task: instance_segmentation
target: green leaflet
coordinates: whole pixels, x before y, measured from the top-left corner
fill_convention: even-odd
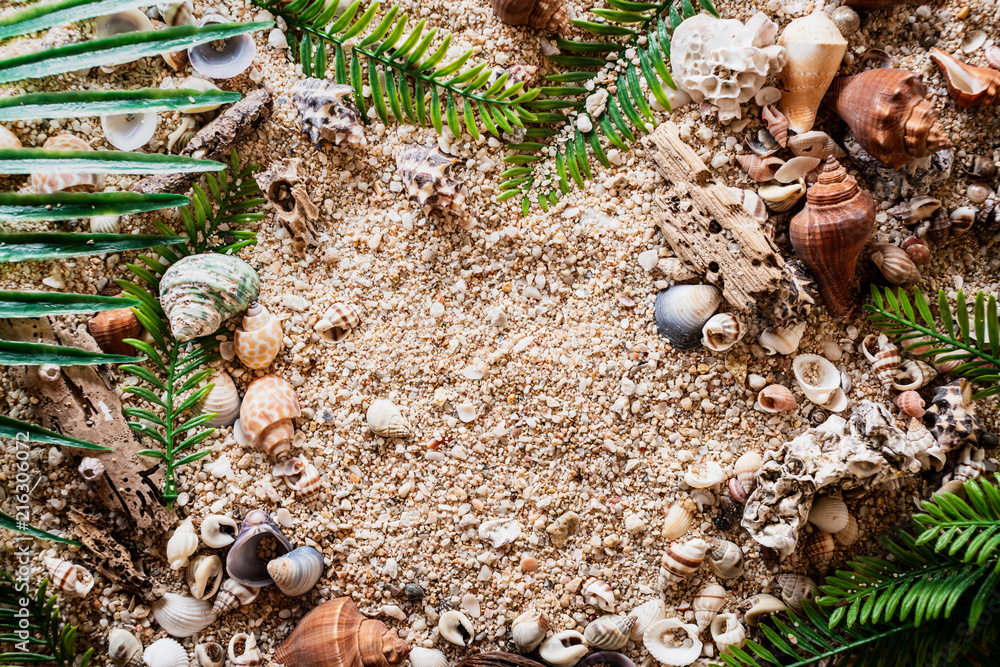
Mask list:
[[[63,193],[43,194],[0,193],[0,220],[64,220],[109,215],[121,216],[129,214],[182,206],[188,203],[188,198],[182,195],[153,193],[145,194],[123,192],[101,193]]]
[[[4,438],[43,444],[97,451],[111,451],[111,448],[72,438],[36,425],[20,421],[0,414],[0,438]]]
[[[172,90],[153,88],[146,88],[137,90],[120,91],[95,90],[21,94],[0,99],[0,121],[37,119],[74,118],[106,115],[191,109],[205,106],[226,104],[238,101],[241,97],[241,93],[224,91]]]
[[[4,528],[8,530],[30,536],[39,539],[61,543],[73,546],[83,546],[80,542],[52,534],[19,521],[14,517],[5,513],[0,510],[0,528]],[[8,664],[2,659],[2,655],[0,655],[0,664]],[[14,654],[10,659],[14,659],[20,654]]]
[[[0,366],[17,366],[46,365],[50,364],[59,366],[88,365],[107,363],[141,362],[144,358],[91,352],[83,349],[66,346],[24,342],[6,341],[0,340]]]
[[[57,292],[34,292],[0,291],[0,318],[29,318],[73,314],[84,314],[100,311],[130,307],[135,305],[135,300],[130,298],[80,294],[69,294]]]
[[[225,167],[222,163],[188,157],[149,153],[79,150],[50,150],[35,148],[0,149],[0,173],[8,174],[56,173],[143,174],[182,173],[218,171]]]
[[[52,233],[34,232],[32,233],[0,234],[0,262],[17,262],[31,260],[42,260],[73,257],[181,244],[188,240],[182,236],[174,236],[118,234]]]
[[[0,20],[0,39],[43,30],[51,27],[148,5],[148,0],[63,0],[52,2],[36,2]]]

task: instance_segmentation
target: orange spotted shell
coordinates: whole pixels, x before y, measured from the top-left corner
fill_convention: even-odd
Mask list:
[[[262,369],[268,367],[273,361],[282,347],[283,332],[280,323],[276,317],[262,305],[255,301],[251,303],[242,321],[242,328],[237,328],[234,335],[234,340],[236,355],[246,366],[252,369]]]
[[[49,194],[60,191],[71,192],[95,192],[103,187],[103,176],[98,174],[48,173],[31,174],[31,181],[34,191],[39,194]],[[86,142],[70,134],[61,134],[50,138],[43,144],[43,149],[50,150],[77,150],[88,151],[93,150]]]
[[[244,432],[256,448],[277,459],[281,459],[289,449],[294,431],[293,419],[299,417],[301,413],[299,403],[294,389],[285,379],[272,375],[265,375],[252,382],[248,388],[243,400],[240,411],[240,421]]]

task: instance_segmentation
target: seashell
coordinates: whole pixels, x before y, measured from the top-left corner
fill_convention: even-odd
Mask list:
[[[818,167],[821,161],[819,157],[799,156],[788,161],[774,174],[774,178],[781,183],[791,183],[797,181]]]
[[[713,641],[721,654],[732,655],[732,648],[741,648],[745,645],[746,635],[745,631],[736,614],[727,613],[717,615],[711,623],[710,630]]]
[[[158,120],[158,114],[154,111],[137,113],[106,115],[101,117],[101,124],[106,140],[117,149],[124,151],[132,151],[146,145],[154,136]]]
[[[920,266],[927,263],[930,257],[930,251],[927,245],[921,240],[911,236],[904,240],[900,247],[904,249],[915,265]]]
[[[294,457],[285,460],[276,465],[272,470],[272,474],[282,477],[287,485],[295,492],[297,497],[308,505],[315,503],[318,499],[318,495],[322,488],[322,479],[316,467],[303,457]]]
[[[144,13],[135,9],[133,9],[99,17],[95,23],[95,39],[103,39],[127,33],[154,31],[154,25]],[[103,65],[99,68],[105,73],[113,73],[119,66],[120,64]]]
[[[284,595],[291,597],[297,597],[303,595],[311,590],[323,575],[324,569],[324,557],[319,551],[310,546],[301,546],[267,563],[267,572]]]
[[[845,5],[860,9],[871,10],[875,10],[889,7],[901,4],[915,5],[920,4],[920,0],[846,0]]]
[[[414,647],[410,650],[409,659],[411,667],[449,667],[449,663],[446,656],[442,652],[438,650],[419,647]]]
[[[771,104],[767,104],[762,107],[761,112],[762,119],[766,125],[769,133],[781,147],[786,147],[789,141],[788,134],[788,129],[789,125],[787,117]]]
[[[885,68],[865,71],[859,74],[835,79],[824,101],[833,110],[848,124],[861,147],[872,156],[896,170],[916,158],[928,156],[953,144],[939,121],[935,107],[924,98],[926,89],[919,75],[901,69]]]
[[[531,653],[544,639],[546,634],[550,628],[549,620],[546,614],[533,608],[531,608],[514,619],[511,628],[511,636],[518,650],[523,653]],[[413,664],[413,655],[411,651],[410,659]]]
[[[435,209],[461,212],[466,197],[460,190],[462,182],[450,177],[451,168],[462,160],[444,154],[438,148],[412,145],[402,149],[397,158],[397,166],[410,201],[418,203],[421,207],[429,206]]]
[[[629,641],[631,632],[637,620],[634,616],[607,615],[596,619],[587,625],[584,634],[585,639],[590,647],[603,650],[621,650]]]
[[[331,343],[337,343],[345,340],[360,322],[361,311],[355,305],[340,302],[333,305],[324,315],[314,328],[324,341]]]
[[[560,516],[552,523],[546,527],[546,532],[550,535],[550,540],[553,546],[560,547],[564,545],[571,535],[575,533],[580,524],[580,517],[575,512],[569,511]]]
[[[708,584],[700,589],[693,600],[692,606],[699,631],[703,631],[709,627],[715,617],[725,604],[727,596],[725,589],[717,584]]]
[[[756,475],[763,463],[763,459],[760,453],[754,450],[749,450],[740,456],[734,464],[734,474],[743,487],[748,493],[752,493],[756,485]]]
[[[137,667],[141,664],[143,655],[143,646],[133,633],[121,628],[115,628],[108,634],[109,657],[113,664],[119,667]]]
[[[369,428],[378,436],[389,438],[409,438],[412,434],[411,428],[397,406],[387,399],[376,399],[369,407],[366,413],[366,418]]]
[[[887,388],[891,386],[895,373],[901,362],[901,358],[897,347],[888,341],[886,334],[869,334],[863,340],[861,346],[862,352],[872,365],[874,371],[883,384]],[[873,354],[869,349],[877,339],[878,349]]]
[[[203,554],[192,559],[186,571],[186,580],[193,597],[199,600],[207,600],[216,594],[222,582],[223,576],[223,566],[219,555],[207,555]]]
[[[919,461],[923,470],[933,469],[940,472],[947,461],[947,453],[937,442],[935,438],[919,419],[910,417],[906,434],[906,441],[910,450]]]
[[[768,355],[772,356],[777,354],[786,355],[790,354],[797,350],[807,325],[804,321],[777,329],[770,327],[766,328],[757,341]]]
[[[686,624],[675,618],[658,620],[646,632],[643,637],[643,643],[651,656],[662,664],[677,667],[682,667],[693,664],[701,654],[703,645],[699,638],[699,629],[697,625],[691,624]],[[667,639],[668,636],[673,637],[676,630],[682,630],[687,634],[687,638],[679,645],[675,645],[672,641]]]
[[[261,510],[253,510],[245,517],[239,533],[226,558],[226,570],[230,577],[246,587],[261,587],[275,583],[268,572],[267,563],[257,555],[260,545],[267,537],[274,543],[275,559],[293,550],[290,542],[282,535],[277,526],[268,514]]]
[[[167,542],[166,549],[166,556],[171,568],[178,571],[188,565],[189,559],[197,550],[199,545],[199,540],[193,524],[193,519],[188,518],[181,523]]]
[[[119,234],[122,228],[120,220],[120,216],[112,215],[103,215],[90,218],[90,228],[92,233],[109,234]]]
[[[937,243],[944,243],[950,235],[951,220],[945,213],[943,209],[938,209],[931,217],[929,223],[923,223],[918,228],[916,233],[920,236],[920,230],[924,228],[927,238]]]
[[[806,207],[791,220],[789,234],[795,252],[816,279],[824,301],[831,316],[840,317],[847,315],[853,308],[853,285],[857,259],[871,232],[875,219],[874,201],[869,193],[860,189],[856,180],[832,157],[827,160],[817,183],[808,190]]]
[[[209,548],[223,548],[233,543],[238,532],[238,526],[236,522],[232,517],[220,515],[208,515],[202,522],[200,530],[201,539]]]
[[[779,151],[782,147],[775,137],[774,138],[766,128],[760,128],[756,135],[749,133],[745,136],[745,141],[752,152],[761,158],[765,158],[773,155]]]
[[[589,651],[585,637],[577,631],[568,630],[557,633],[542,642],[538,650],[542,660],[555,667],[573,667]]]
[[[232,255],[212,253],[185,257],[172,264],[164,273],[160,281],[160,303],[170,323],[170,328],[177,341],[184,341],[214,333],[225,320],[239,312],[244,311],[258,296],[260,285],[259,275],[249,264]]]
[[[984,56],[989,65],[1000,70],[1000,46],[996,45],[991,45],[985,49]]]
[[[892,385],[897,391],[917,390],[928,384],[938,375],[938,371],[934,367],[927,363],[919,360],[907,359],[901,362],[900,366],[896,369]]]
[[[254,60],[256,48],[253,38],[248,34],[241,34],[227,39],[214,41],[189,48],[187,54],[191,65],[199,74],[212,79],[228,79],[239,75],[249,68]],[[199,23],[200,28],[208,25],[229,23],[229,20],[217,14],[211,13],[203,16]]]
[[[741,603],[740,607],[747,610],[744,613],[744,621],[752,627],[756,627],[763,616],[778,613],[785,611],[787,607],[781,600],[770,594],[761,593]]]
[[[438,624],[438,629],[441,637],[447,641],[458,646],[466,647],[474,638],[475,634],[474,626],[471,621],[462,613],[456,610],[450,610],[441,615]]]
[[[48,173],[42,174],[31,174],[31,185],[36,194],[51,194],[57,192],[96,192],[104,188],[104,177],[100,174]],[[60,134],[46,139],[42,148],[48,150],[62,150],[85,151],[93,150],[90,145],[78,137],[68,134]]]
[[[720,465],[712,461],[702,461],[700,463],[690,466],[684,477],[684,481],[689,486],[696,489],[702,489],[711,488],[724,481],[726,477]]]
[[[294,431],[293,419],[301,415],[300,407],[294,388],[285,380],[274,375],[264,375],[253,381],[248,387],[240,409],[240,425],[254,447],[276,459],[282,458],[289,450]]]
[[[193,13],[194,9],[191,0],[174,0],[167,3],[162,3],[157,5],[159,13],[165,24],[171,27],[175,27],[183,25],[196,25]]]
[[[595,606],[604,611],[614,611],[615,599],[614,592],[608,583],[595,577],[591,577],[586,580],[581,588],[581,593],[586,604]]]
[[[652,599],[640,605],[629,612],[628,616],[636,618],[636,621],[632,628],[629,639],[640,642],[646,630],[654,623],[664,618],[664,602],[659,599]]]
[[[806,192],[806,188],[803,182],[801,182],[785,185],[774,183],[765,185],[758,189],[758,195],[764,200],[765,204],[770,211],[779,213],[787,211],[794,207]]]
[[[221,89],[213,83],[203,78],[195,76],[188,76],[178,85],[178,89],[189,90],[193,90],[201,92],[211,91],[220,91]],[[211,105],[184,109],[182,113],[190,115],[205,113],[219,108],[222,104]]]
[[[486,542],[496,549],[511,543],[518,539],[522,533],[522,528],[520,524],[516,519],[509,518],[484,521],[479,527],[478,532],[480,539]]]
[[[725,540],[713,539],[710,543],[710,549],[707,555],[709,566],[716,575],[724,579],[735,579],[742,575],[744,568],[743,552],[735,543]]]
[[[800,388],[810,401],[832,412],[839,412],[846,408],[846,398],[841,387],[841,374],[832,363],[819,355],[809,354],[803,354],[796,357],[793,361],[793,372]]]
[[[735,157],[740,165],[747,173],[750,177],[759,182],[764,183],[768,182],[775,178],[775,174],[783,167],[786,161],[776,156],[763,157],[753,154],[740,154]]]
[[[845,38],[857,32],[861,26],[861,21],[859,16],[853,8],[845,5],[835,9],[831,15],[831,19],[841,33]]]
[[[981,155],[971,155],[971,164],[968,169],[963,169],[964,173],[971,177],[985,181],[993,181],[996,177],[998,173],[998,168],[992,157]]]
[[[803,133],[812,129],[820,105],[826,92],[837,73],[847,49],[847,41],[829,15],[820,10],[790,22],[776,42],[787,50],[787,61],[779,76],[785,90],[778,106],[788,119],[790,129],[797,133]]]
[[[248,587],[240,583],[234,579],[227,579],[223,583],[213,606],[213,613],[220,615],[239,606],[245,605],[249,604],[255,600],[259,593],[259,588],[255,587]]]
[[[662,558],[662,563],[664,571],[663,575],[667,583],[675,585],[679,584],[694,574],[702,563],[710,547],[705,541],[697,538],[683,544],[673,543],[666,549]]]
[[[707,507],[712,507],[718,504],[718,499],[711,489],[695,489],[690,493],[690,498],[695,504],[699,512],[703,511]]]
[[[850,515],[846,504],[842,499],[835,496],[820,496],[814,500],[808,514],[808,521],[821,530],[830,533],[835,533],[843,529],[848,523]]]
[[[658,292],[654,307],[654,317],[659,334],[665,338],[677,349],[684,350],[696,347],[701,339],[702,329],[721,303],[722,299],[721,293],[716,287],[708,285],[674,285],[668,289]]]
[[[910,390],[903,392],[897,396],[894,402],[904,413],[911,417],[917,418],[921,418],[925,412],[924,407],[925,404],[923,398],[915,391]]]
[[[228,647],[228,652],[229,664],[233,665],[249,667],[257,667],[263,660],[262,654],[258,647],[253,632],[249,635],[241,632],[233,636],[230,640]],[[243,643],[243,652],[237,656],[235,650],[241,640]]]
[[[392,667],[402,664],[410,652],[410,647],[379,620],[365,618],[349,597],[342,597],[324,602],[306,614],[288,638],[277,648],[273,660],[288,667]]]
[[[207,395],[195,404],[192,409],[195,414],[202,415],[210,413],[216,413],[215,417],[205,422],[206,425],[217,427],[232,426],[240,414],[241,402],[238,391],[234,382],[229,374],[223,370],[217,368],[206,381],[215,385]]]
[[[857,521],[853,516],[848,515],[848,523],[844,528],[834,534],[834,539],[837,544],[841,546],[850,546],[857,541],[859,534],[859,529]]]
[[[569,30],[570,10],[568,5],[562,0],[491,0],[492,7],[495,15],[504,23],[511,26],[520,26],[525,25],[538,29],[564,34]]]
[[[768,219],[768,214],[767,209],[763,201],[755,191],[738,188],[730,188],[736,199],[742,206],[744,210],[760,223],[766,223]]]
[[[0,126],[0,149],[7,149],[20,148],[22,147],[22,143],[16,135],[7,128],[1,125]]]
[[[964,234],[972,227],[975,222],[978,211],[971,207],[960,207],[951,213],[949,217],[951,224],[950,229],[958,234]],[[909,255],[909,249],[907,251]]]
[[[963,62],[936,47],[929,50],[930,57],[941,71],[949,91],[958,106],[965,108],[993,106],[1000,103],[1000,71],[986,67],[977,67]]]
[[[897,218],[905,225],[910,226],[928,218],[936,212],[942,205],[941,201],[929,196],[924,195],[915,197],[889,209],[888,213]]]
[[[145,664],[151,667],[187,667],[189,663],[186,649],[176,640],[169,638],[162,638],[149,645],[145,650],[143,656]]]
[[[772,384],[763,388],[758,395],[757,402],[761,410],[770,413],[777,413],[792,410],[797,407],[797,402],[792,391],[783,385]]]
[[[885,279],[891,283],[897,285],[919,282],[921,277],[919,270],[906,251],[897,246],[885,244],[879,244],[874,247],[871,256],[872,261],[876,264]]]
[[[226,660],[226,652],[222,645],[216,642],[206,642],[197,645],[195,648],[195,657],[199,667],[224,667]]]
[[[976,217],[975,225],[977,237],[985,242],[1000,230],[1000,201],[993,201],[992,203],[988,203]]]
[[[831,156],[839,159],[846,156],[846,152],[825,132],[815,130],[796,135],[788,139],[788,147],[795,156],[813,157],[824,161]]]
[[[250,369],[263,369],[269,366],[273,361],[282,347],[282,340],[283,334],[281,324],[273,314],[256,301],[249,303],[248,309],[242,320],[242,328],[237,328],[234,334],[234,342],[237,357]]]
[[[136,339],[142,334],[143,328],[131,308],[123,308],[101,311],[88,321],[88,331],[102,351],[111,354],[130,356],[137,354],[136,350],[132,345],[125,343],[123,339]]]
[[[49,574],[49,578],[54,586],[62,593],[70,597],[85,598],[93,588],[95,581],[91,573],[84,567],[65,560],[49,557],[44,560],[44,564]]]
[[[668,510],[665,517],[661,537],[666,540],[674,540],[686,534],[690,527],[694,516],[695,505],[688,497],[682,501],[672,504]]]
[[[351,86],[315,78],[306,78],[292,86],[292,100],[299,114],[302,131],[320,150],[324,144],[331,146],[339,146],[344,143],[352,147],[366,146],[368,142],[365,136],[359,113],[352,100],[354,90]]]
[[[212,604],[206,601],[171,593],[165,593],[162,598],[152,604],[152,615],[164,631],[175,637],[188,637],[203,630],[213,623],[216,619]],[[148,665],[151,647],[148,647],[145,653]]]
[[[741,504],[745,504],[748,500],[750,495],[742,484],[737,478],[733,477],[727,481],[727,487],[732,498]]]
[[[967,444],[976,444],[982,428],[977,417],[975,405],[972,400],[972,386],[965,378],[936,388],[930,405],[927,409],[923,418],[924,423],[939,445],[946,453],[963,448]]]
[[[804,614],[803,603],[813,603],[818,589],[816,583],[809,577],[798,574],[785,573],[774,576],[779,588],[781,598],[785,605],[797,614]]]
[[[803,550],[806,555],[815,568],[821,575],[825,575],[828,569],[835,550],[835,542],[832,534],[821,530],[816,530],[806,537],[803,544]]]
[[[606,665],[609,667],[636,667],[634,662],[621,653],[612,651],[599,651],[589,655],[580,662],[576,667],[591,667],[595,665]]]

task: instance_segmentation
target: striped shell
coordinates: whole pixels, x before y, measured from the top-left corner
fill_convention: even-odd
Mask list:
[[[261,304],[255,301],[250,304],[242,320],[242,328],[237,328],[234,334],[234,342],[236,354],[243,364],[252,369],[263,369],[268,367],[273,361],[281,349],[283,343],[282,339],[283,335],[281,324],[275,316]]]
[[[160,283],[160,303],[169,320],[171,330],[177,340],[184,341],[214,333],[226,319],[244,310],[257,298],[260,287],[260,280],[256,271],[248,264],[235,256],[213,253],[185,257],[171,265],[162,276]]]
[[[921,418],[925,412],[924,407],[925,403],[923,398],[915,391],[909,390],[901,393],[895,398],[895,403],[906,415],[916,418]]]
[[[117,667],[138,667],[142,662],[143,646],[133,633],[121,628],[115,628],[108,634],[108,654],[111,661]]]
[[[777,384],[772,384],[763,388],[758,395],[758,404],[760,409],[769,413],[777,413],[795,409],[797,406],[797,402],[792,391],[783,385]]]
[[[739,341],[745,333],[746,329],[742,322],[730,313],[720,313],[713,316],[707,321],[702,330],[702,341],[704,346],[713,351],[724,351],[729,349]]]
[[[133,346],[122,341],[127,338],[137,339],[142,333],[142,326],[131,308],[123,308],[101,311],[88,321],[88,331],[103,352],[114,354],[132,356],[137,353]]]
[[[808,514],[808,521],[821,530],[830,533],[835,533],[841,530],[847,525],[850,515],[847,505],[842,499],[834,496],[823,496],[816,498]]]
[[[667,548],[662,558],[663,574],[667,584],[677,585],[690,577],[697,571],[704,559],[710,547],[705,541],[697,538],[681,544],[675,542]]]
[[[902,361],[896,369],[891,383],[893,388],[899,391],[917,390],[930,383],[938,374],[938,370],[933,366],[923,361],[914,359],[907,359]]]
[[[930,259],[930,250],[926,243],[914,237],[909,237],[900,245],[905,251],[912,262],[918,267],[927,263]]]
[[[295,597],[303,595],[311,590],[323,575],[324,569],[324,557],[319,551],[310,546],[302,546],[269,562],[267,566],[267,572],[284,595],[291,597]]]
[[[259,588],[246,586],[234,579],[227,579],[223,583],[216,597],[213,607],[213,613],[220,615],[239,606],[248,604],[254,601],[259,593]]]
[[[518,650],[523,653],[530,653],[543,641],[550,626],[548,618],[546,614],[532,607],[520,615],[513,622],[511,628],[511,636]],[[413,657],[411,651],[411,663]]]
[[[805,575],[784,573],[776,575],[775,580],[778,585],[782,602],[798,614],[804,613],[803,602],[812,602],[818,589],[816,583],[810,578]]]
[[[907,252],[900,247],[888,244],[880,244],[875,246],[871,254],[871,258],[887,281],[895,285],[900,285],[919,282],[921,277],[920,271]]]
[[[744,568],[743,553],[739,546],[728,540],[713,539],[710,544],[710,549],[707,555],[709,566],[716,575],[724,579],[735,579],[742,575]]]
[[[745,504],[749,499],[749,494],[741,482],[735,477],[731,477],[727,483],[727,487],[732,498],[741,504]]]
[[[610,585],[606,582],[591,576],[584,583],[581,589],[581,594],[587,604],[595,606],[604,611],[611,611],[614,609],[615,601],[614,593]]]
[[[778,354],[787,355],[797,350],[806,328],[806,322],[799,322],[786,327],[776,329],[769,327],[764,330],[757,341],[769,356]]]
[[[756,476],[763,463],[763,458],[760,453],[754,450],[749,450],[740,456],[734,465],[734,473],[747,493],[752,493],[756,485]]]
[[[48,173],[31,174],[31,182],[34,192],[40,194],[49,194],[57,192],[95,192],[103,188],[104,182],[103,176],[99,174]],[[69,134],[61,134],[50,138],[43,144],[43,149],[50,150],[63,150],[86,151],[94,150],[85,141]]]
[[[445,154],[436,148],[417,145],[411,145],[402,150],[397,159],[397,165],[410,201],[418,203],[421,207],[428,206],[441,210],[462,211],[465,198],[460,189],[463,184],[449,175],[453,166],[462,161],[458,158],[454,158]]]
[[[665,517],[661,535],[662,538],[668,540],[675,540],[686,534],[690,527],[692,522],[695,510],[695,505],[688,497],[685,500],[675,503],[669,508]]]
[[[773,105],[764,105],[761,110],[761,116],[771,135],[778,143],[782,147],[787,147],[789,140],[788,134],[789,128],[789,123],[787,117]]]
[[[120,216],[112,215],[93,216],[90,220],[90,228],[92,233],[115,234],[121,232],[121,223]]]
[[[640,605],[629,612],[628,616],[637,618],[632,630],[630,636],[633,641],[640,641],[646,630],[654,623],[664,618],[664,601],[657,598],[654,598]]]
[[[900,366],[901,358],[897,347],[888,341],[886,334],[869,334],[862,342],[861,349],[866,358],[871,362],[873,369],[883,385],[887,388],[891,386],[895,377],[896,369]],[[873,352],[873,343],[877,338],[878,349]]]
[[[829,568],[835,549],[835,542],[833,537],[830,533],[820,530],[816,530],[805,538],[803,546],[803,550],[816,570],[823,576]]]
[[[447,657],[439,650],[420,647],[414,647],[410,650],[409,659],[411,667],[449,667],[449,663]]]
[[[216,427],[231,426],[238,419],[240,414],[241,402],[237,388],[230,375],[223,370],[217,368],[207,380],[208,383],[214,383],[212,390],[201,400],[193,406],[193,411],[197,414],[217,413],[217,416],[206,422],[206,425]]]
[[[144,650],[144,660],[148,667],[187,667],[189,663],[186,649],[180,643],[173,639],[169,638],[163,638],[154,642]]]
[[[387,399],[376,399],[369,407],[366,413],[366,419],[370,429],[378,436],[389,438],[405,438],[412,435],[410,427],[397,406]]]
[[[841,546],[849,546],[855,543],[859,536],[859,527],[857,521],[854,517],[849,515],[847,525],[842,529],[834,534],[834,539],[837,544]]]
[[[622,648],[628,643],[631,631],[638,619],[634,616],[607,615],[594,620],[585,629],[584,636],[590,647],[605,650],[618,650]]]
[[[314,327],[316,331],[325,342],[332,343],[338,343],[346,339],[354,329],[359,325],[361,317],[361,310],[354,305],[342,302],[334,303]]]
[[[254,447],[276,459],[281,459],[289,449],[294,432],[293,419],[301,415],[300,407],[294,388],[285,380],[273,375],[265,375],[253,381],[247,389],[240,411],[240,421],[243,431],[250,440]]]
[[[693,600],[692,607],[695,614],[695,618],[700,631],[704,631],[710,625],[717,614],[724,607],[727,596],[726,591],[720,584],[708,584],[700,589]]]
[[[91,591],[95,582],[94,578],[88,570],[81,565],[77,565],[69,561],[53,558],[46,558],[44,563],[53,584],[59,591],[70,597],[84,597]]]
[[[272,471],[274,475],[282,477],[287,485],[294,491],[299,499],[308,504],[315,504],[322,487],[322,480],[316,467],[302,456],[287,459],[276,465]]]
[[[774,179],[775,175],[781,167],[785,164],[784,160],[776,156],[761,157],[755,154],[741,154],[736,156],[738,162],[743,170],[754,180],[761,183],[766,183]]]

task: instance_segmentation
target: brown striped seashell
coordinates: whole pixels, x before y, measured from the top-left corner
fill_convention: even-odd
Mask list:
[[[212,610],[214,614],[221,615],[240,606],[249,604],[257,598],[260,588],[247,586],[231,578],[224,581],[216,597]]]
[[[772,384],[763,388],[758,395],[758,404],[763,411],[770,413],[779,413],[797,408],[797,402],[792,391],[783,385],[776,384]]]
[[[775,576],[775,580],[778,585],[782,602],[798,614],[804,613],[803,603],[811,603],[815,598],[818,588],[815,582],[805,575],[784,573]]]
[[[397,165],[409,200],[422,207],[429,206],[434,209],[451,211],[458,213],[463,210],[465,197],[461,190],[462,182],[450,176],[452,168],[462,161],[444,153],[437,148],[418,145],[410,145],[403,149],[397,157]]]
[[[295,390],[285,379],[272,375],[264,375],[251,383],[247,389],[240,410],[240,422],[244,432],[254,447],[276,459],[281,459],[290,448],[294,430],[293,419],[302,415]]]
[[[832,534],[820,530],[816,530],[805,538],[803,546],[803,550],[816,570],[821,574],[825,574],[829,568],[835,549],[835,542]]]
[[[951,223],[951,230],[957,234],[963,234],[969,231],[976,222],[977,212],[975,208],[966,206],[958,208],[950,214],[949,219]]]
[[[288,667],[391,667],[402,664],[409,654],[410,647],[380,621],[366,618],[357,608],[350,597],[341,597],[323,603],[306,614],[291,634],[275,651],[274,660]]]
[[[950,237],[951,231],[951,221],[949,217],[943,209],[937,209],[931,217],[926,233],[927,238],[936,243],[943,243]]]
[[[710,547],[704,540],[696,538],[682,544],[674,542],[666,550],[662,558],[663,575],[667,584],[677,585],[689,578],[698,570]]]
[[[257,301],[252,301],[242,320],[242,326],[237,328],[234,334],[234,343],[237,356],[243,364],[252,369],[263,369],[268,367],[274,360],[283,345],[283,334],[281,324],[278,320],[270,311]]]
[[[904,225],[911,226],[932,216],[942,205],[941,201],[937,199],[926,195],[922,195],[913,198],[889,209],[888,211],[889,215],[898,218]]]
[[[689,498],[685,498],[684,500],[673,504],[667,511],[661,533],[662,538],[668,540],[675,540],[686,534],[690,527],[694,516],[695,508],[694,502]]]
[[[829,313],[835,317],[845,316],[853,310],[853,287],[857,260],[868,239],[875,222],[874,202],[870,194],[859,188],[857,182],[832,156],[827,161],[817,183],[808,190],[806,207],[794,217],[790,223],[789,234],[795,252],[815,278]]]
[[[932,48],[928,54],[941,71],[949,91],[958,106],[965,108],[993,106],[1000,103],[1000,71],[990,68],[970,65],[937,48]]]
[[[272,475],[282,477],[287,485],[295,492],[297,497],[308,505],[314,504],[318,499],[318,495],[322,487],[322,481],[317,468],[302,456],[286,459],[275,466],[272,470]]]
[[[726,591],[720,584],[708,584],[701,588],[696,595],[692,603],[692,607],[699,630],[703,631],[708,628],[712,621],[725,604],[727,597]]]
[[[906,251],[899,247],[887,244],[879,244],[874,247],[871,256],[872,261],[879,269],[885,279],[892,284],[901,285],[918,282],[921,277],[919,270]]]
[[[852,515],[848,515],[848,524],[842,529],[834,534],[834,539],[837,544],[841,546],[850,546],[856,542],[859,536],[859,527],[856,519]]]
[[[751,190],[731,187],[730,190],[746,212],[751,215],[754,219],[763,224],[768,221],[768,215],[767,208],[764,202],[757,193]]]
[[[314,327],[317,332],[324,341],[330,343],[338,343],[346,339],[360,323],[361,317],[361,310],[355,305],[343,302],[334,303]]]
[[[581,594],[587,604],[595,606],[604,611],[613,611],[615,603],[615,597],[610,585],[606,582],[595,577],[590,577],[584,583],[581,588]]]
[[[846,156],[846,152],[825,132],[815,130],[796,135],[788,139],[788,147],[795,156],[802,156],[813,157],[825,160],[829,157],[841,158]]]
[[[718,313],[710,318],[702,328],[702,342],[705,347],[713,351],[721,352],[729,349],[739,341],[745,333],[746,328],[740,320],[731,313]]]
[[[95,582],[94,578],[88,570],[81,565],[77,565],[69,561],[50,557],[45,559],[44,563],[52,583],[61,593],[70,597],[85,597],[92,589]]]
[[[853,76],[836,78],[825,98],[825,103],[850,126],[858,142],[869,154],[894,169],[898,169],[916,158],[928,156],[953,144],[938,119],[937,112],[931,103],[924,98],[926,88],[919,75],[900,69],[887,68],[867,71]]]
[[[724,579],[735,579],[742,575],[744,568],[743,553],[739,546],[728,540],[713,539],[710,543],[710,548],[707,558],[710,567],[717,576]]]
[[[758,182],[765,183],[772,180],[779,169],[785,164],[784,160],[775,156],[763,157],[752,154],[741,154],[736,156],[740,165],[749,176]]]
[[[103,188],[104,178],[101,174],[44,173],[31,175],[31,182],[34,192],[38,194],[49,194],[57,192],[95,192]],[[59,134],[46,140],[42,148],[48,150],[75,150],[88,151],[93,150],[90,145],[78,137],[68,134]]]
[[[895,398],[895,403],[906,415],[916,418],[922,418],[925,412],[924,407],[925,403],[922,397],[915,391],[909,390],[901,393]]]
[[[815,500],[808,514],[808,521],[822,531],[830,533],[835,533],[841,530],[847,525],[850,515],[847,505],[841,498],[834,496],[821,496]]]
[[[897,369],[901,363],[901,359],[898,348],[890,342],[885,334],[869,334],[863,339],[861,347],[862,352],[872,365],[873,369],[885,387],[891,387]],[[877,350],[869,349],[874,347],[873,342],[877,342]]]
[[[136,354],[136,349],[131,345],[122,341],[125,339],[137,339],[143,331],[142,326],[130,307],[118,309],[101,311],[88,321],[88,330],[102,351],[111,354],[131,356]]]
[[[917,390],[930,383],[938,374],[938,369],[924,361],[912,359],[905,359],[896,370],[892,383],[893,388],[898,391]]]
[[[749,495],[741,482],[735,477],[731,477],[727,483],[727,487],[733,499],[741,504],[745,504],[749,500]]]
[[[570,10],[564,0],[491,0],[494,13],[503,22],[512,26],[526,25],[535,28],[563,34],[569,30]]]
[[[761,111],[762,119],[771,135],[781,147],[787,147],[789,139],[788,137],[789,123],[787,117],[773,105],[765,105]]]
[[[787,62],[779,76],[785,90],[778,106],[787,118],[789,128],[797,133],[803,133],[812,129],[819,108],[826,92],[838,71],[847,49],[847,41],[829,15],[820,10],[794,20],[784,29],[776,43],[787,49]]]

